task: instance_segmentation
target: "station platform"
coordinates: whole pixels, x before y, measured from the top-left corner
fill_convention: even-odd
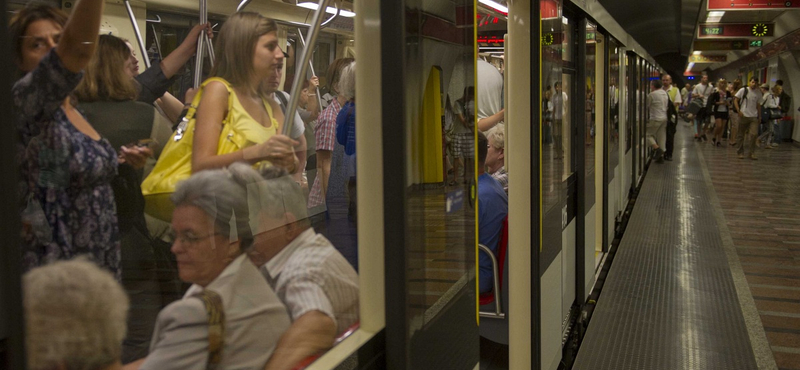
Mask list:
[[[651,163],[625,233],[622,239],[575,362],[573,369],[666,369],[800,369],[800,202],[800,148],[791,143],[783,143],[774,150],[757,150],[758,160],[738,159],[735,148],[724,141],[721,147],[714,147],[710,141],[703,143],[694,141],[691,128],[680,122],[675,139],[674,162]]]

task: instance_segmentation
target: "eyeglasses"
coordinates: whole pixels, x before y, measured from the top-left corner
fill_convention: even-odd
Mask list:
[[[183,244],[194,245],[205,239],[216,236],[221,234],[219,233],[213,233],[202,236],[196,236],[191,233],[179,233],[172,230],[169,233],[169,238],[175,242],[179,242]]]

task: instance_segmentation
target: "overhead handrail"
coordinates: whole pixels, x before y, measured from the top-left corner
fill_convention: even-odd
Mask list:
[[[156,15],[156,19],[146,19],[144,20],[148,23],[161,23],[162,21],[160,15]]]
[[[480,311],[479,313],[480,317],[484,317],[504,319],[505,315],[502,311],[502,302],[500,289],[498,261],[493,252],[487,247],[481,244],[478,244],[479,250],[487,254],[490,258],[492,262],[493,273],[493,283],[494,287],[493,291],[495,307],[495,312],[488,312]]]
[[[295,74],[292,86],[292,90],[290,97],[289,105],[285,114],[282,130],[282,134],[288,135],[290,131],[290,127],[294,126],[294,119],[299,101],[298,89],[302,86],[300,81],[305,78],[308,70],[308,66],[312,52],[311,48],[305,47],[301,58],[300,71]],[[322,15],[325,11],[330,0],[319,0],[319,4],[314,14],[313,20],[308,32],[309,35],[307,44],[311,45],[315,45],[319,34]]]
[[[322,22],[321,26],[319,27],[324,28],[327,26],[340,15],[340,8],[336,2],[335,3],[335,0],[333,4],[335,9],[335,13],[328,19]]]
[[[158,35],[156,31],[156,28],[154,24],[150,24],[153,31],[154,39],[159,57],[162,61],[164,57],[164,55],[163,57],[160,41]],[[159,23],[160,21],[160,16],[159,18]],[[152,23],[156,23],[158,22],[154,22]]]
[[[204,60],[204,53],[208,55],[210,64],[213,68],[215,61],[213,46],[206,31],[202,31],[198,38],[197,44],[194,80],[194,87],[198,88],[202,81],[203,64]],[[200,24],[204,24],[208,23],[208,19],[207,0],[199,0],[199,20]]]
[[[304,50],[307,48],[304,37],[301,30],[298,27],[298,36]],[[317,85],[316,90],[316,97],[318,101],[318,106],[321,111],[322,108],[322,100],[320,96],[319,88]],[[309,68],[312,76],[316,76],[316,74],[313,67],[313,62],[312,63],[309,59]]]
[[[253,0],[242,0],[238,6],[237,7],[237,12],[241,11]]]
[[[150,68],[151,64],[145,47],[137,21],[130,4],[130,0],[123,0],[125,5],[135,34],[142,58],[145,64],[146,68]]]

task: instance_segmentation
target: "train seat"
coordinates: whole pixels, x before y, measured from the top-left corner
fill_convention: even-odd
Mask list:
[[[493,261],[494,278],[496,277],[494,290],[481,294],[479,298],[480,307],[479,312],[481,318],[479,330],[481,336],[494,342],[507,345],[508,343],[508,324],[505,307],[508,307],[508,285],[503,283],[508,280],[508,260],[507,256],[508,244],[508,216],[503,221],[502,231],[500,240],[497,251],[499,251],[495,257],[489,248],[479,244],[479,252],[488,253]]]

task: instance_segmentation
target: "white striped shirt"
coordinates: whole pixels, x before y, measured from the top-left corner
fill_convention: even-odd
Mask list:
[[[337,324],[337,334],[342,332],[359,320],[358,285],[358,276],[354,269],[324,236],[310,228],[298,236],[260,269],[287,308],[293,321],[306,313],[316,310],[328,315]]]

